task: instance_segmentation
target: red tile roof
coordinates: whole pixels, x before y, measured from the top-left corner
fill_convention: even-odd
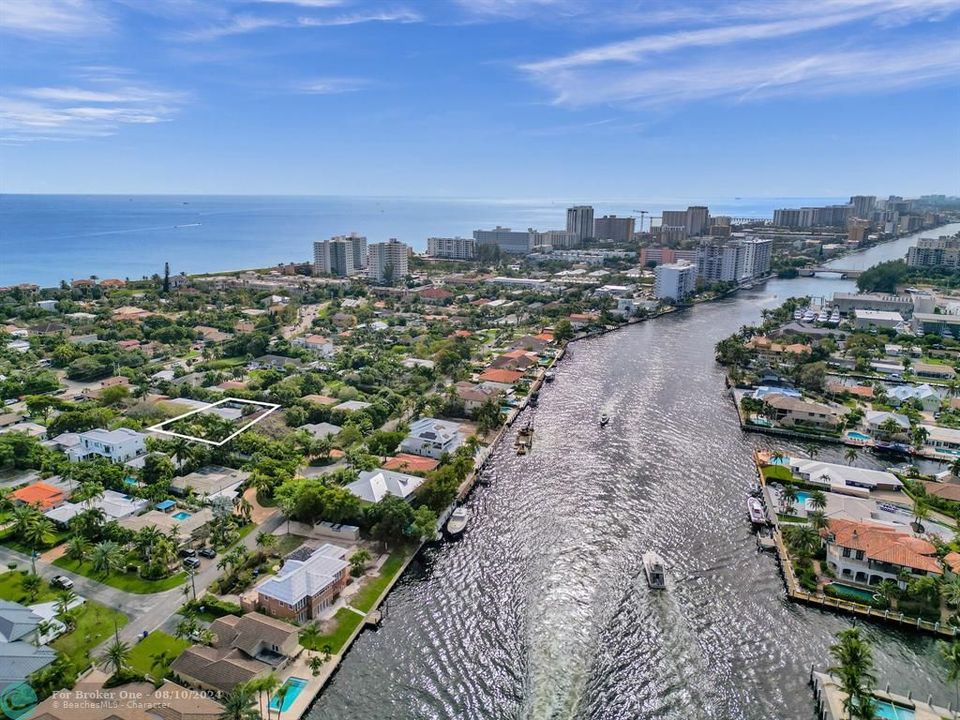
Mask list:
[[[57,506],[65,500],[64,493],[59,489],[44,482],[37,482],[19,489],[11,493],[11,497],[25,504],[38,506],[44,509],[48,509]]]
[[[863,551],[868,559],[924,571],[938,575],[942,574],[942,569],[936,558],[936,548],[926,540],[896,530],[890,527],[872,523],[838,519],[829,520],[828,528],[821,532],[834,535],[833,543],[841,547]]]
[[[482,381],[493,382],[507,384],[512,384],[518,381],[524,376],[523,372],[504,369],[489,368],[478,377]]]

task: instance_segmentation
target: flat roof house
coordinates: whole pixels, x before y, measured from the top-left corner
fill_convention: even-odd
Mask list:
[[[182,495],[187,493],[191,489],[201,497],[210,498],[221,496],[234,497],[240,485],[248,479],[250,473],[240,470],[213,465],[209,465],[183,476],[173,478],[171,485],[171,490]]]
[[[452,453],[464,442],[458,423],[430,418],[421,418],[412,424],[408,435],[402,442],[400,447],[401,451],[438,459],[445,453]]]
[[[79,443],[70,452],[70,459],[76,461],[87,459],[93,456],[103,457],[115,463],[124,463],[137,457],[145,452],[145,435],[128,428],[119,428],[115,430],[96,429],[85,432],[79,434]]]
[[[288,559],[277,575],[267,578],[256,587],[256,605],[269,615],[303,622],[318,617],[323,610],[329,607],[349,581],[349,564],[345,559],[346,549],[329,544],[324,544],[315,550],[306,560]]]
[[[871,491],[901,491],[902,482],[890,472],[874,470],[802,458],[789,458],[789,465],[792,472],[806,482],[824,487],[827,491],[862,497],[867,497]]]

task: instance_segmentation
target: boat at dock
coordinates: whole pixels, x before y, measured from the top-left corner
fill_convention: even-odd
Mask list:
[[[554,381],[556,375],[553,370],[547,370],[544,375],[544,380],[549,383]]]
[[[469,509],[462,507],[458,507],[452,513],[446,525],[446,531],[451,538],[459,537],[464,531],[470,517]]]
[[[605,413],[600,416],[599,423],[601,428],[605,427],[608,424],[609,420],[609,416]]]
[[[656,553],[652,551],[647,551],[642,557],[646,577],[648,584],[651,589],[666,589],[665,563],[662,558]]]
[[[747,508],[751,523],[755,525],[764,526],[768,524],[768,519],[765,508],[760,500],[750,495],[747,499]]]

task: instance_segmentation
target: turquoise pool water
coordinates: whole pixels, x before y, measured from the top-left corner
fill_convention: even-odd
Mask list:
[[[913,709],[897,705],[884,701],[879,704],[875,717],[884,720],[915,720],[915,713]]]
[[[872,603],[875,593],[870,591],[836,582],[832,582],[829,586],[835,590],[840,598],[862,603],[867,604]]]
[[[180,521],[185,520],[191,516],[191,513],[184,511],[180,511],[172,515],[173,519]]]
[[[789,465],[789,457],[771,457],[769,464],[772,465]]]
[[[279,700],[280,696],[279,691],[275,693],[269,704],[270,710],[279,710],[281,713],[289,709],[300,693],[307,685],[308,681],[304,679],[295,677],[290,677],[285,682],[283,686],[287,691],[283,699],[282,708]]]
[[[129,477],[124,477],[124,483],[127,485],[136,486],[138,483],[136,478],[127,476]]]
[[[868,441],[872,438],[870,436],[856,431],[851,431],[847,433],[848,437],[855,440]]]
[[[806,500],[810,498],[810,493],[803,491],[799,491],[795,494],[797,495],[796,504],[799,507],[804,507]]]

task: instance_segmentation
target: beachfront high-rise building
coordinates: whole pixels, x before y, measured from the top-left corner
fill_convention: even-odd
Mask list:
[[[661,223],[659,227],[659,233],[661,242],[667,244],[674,244],[682,242],[687,238],[686,211],[663,210],[661,214]]]
[[[335,239],[314,242],[314,275],[332,275],[342,277],[347,277],[355,273],[353,243],[350,241],[334,238]]]
[[[955,268],[960,267],[960,238],[947,236],[942,236],[938,238],[920,238],[915,246],[909,247],[907,255],[907,265],[914,267],[947,268]]]
[[[463,238],[458,236],[453,238],[432,237],[427,239],[427,255],[432,257],[462,260],[473,260],[476,256],[476,241],[471,238]]]
[[[410,248],[405,244],[393,238],[387,242],[369,244],[368,249],[368,277],[373,281],[378,283],[393,284],[409,275],[409,266],[408,261]]]
[[[523,232],[513,231],[509,228],[498,226],[491,230],[476,230],[472,233],[478,247],[483,246],[496,245],[502,252],[514,254],[526,254],[529,250],[529,230]]]
[[[814,207],[786,208],[775,210],[774,215],[774,225],[792,228],[834,227],[841,227],[846,228],[849,219],[853,212],[853,204]]]
[[[697,266],[680,260],[680,262],[657,265],[655,272],[655,298],[680,302],[694,292],[696,286],[697,272]]]
[[[708,234],[710,226],[710,217],[708,208],[705,206],[691,206],[687,208],[685,220],[686,228],[688,237],[694,237]]]
[[[594,209],[590,206],[575,206],[567,209],[567,214],[566,227],[567,231],[576,233],[578,240],[581,245],[587,241],[595,237],[594,228]]]
[[[627,243],[633,241],[635,230],[635,219],[631,217],[618,217],[615,215],[606,215],[600,218],[596,218],[594,222],[594,237],[599,241],[611,241],[619,243]]]
[[[852,205],[852,211],[853,217],[867,220],[871,219],[877,204],[877,198],[874,196],[852,196],[848,204]]]
[[[789,228],[800,228],[800,209],[782,208],[774,211],[773,222],[774,226]]]
[[[367,267],[367,238],[352,231],[351,235],[335,236],[332,240],[350,243],[352,249],[353,265],[354,271],[359,271]]]

